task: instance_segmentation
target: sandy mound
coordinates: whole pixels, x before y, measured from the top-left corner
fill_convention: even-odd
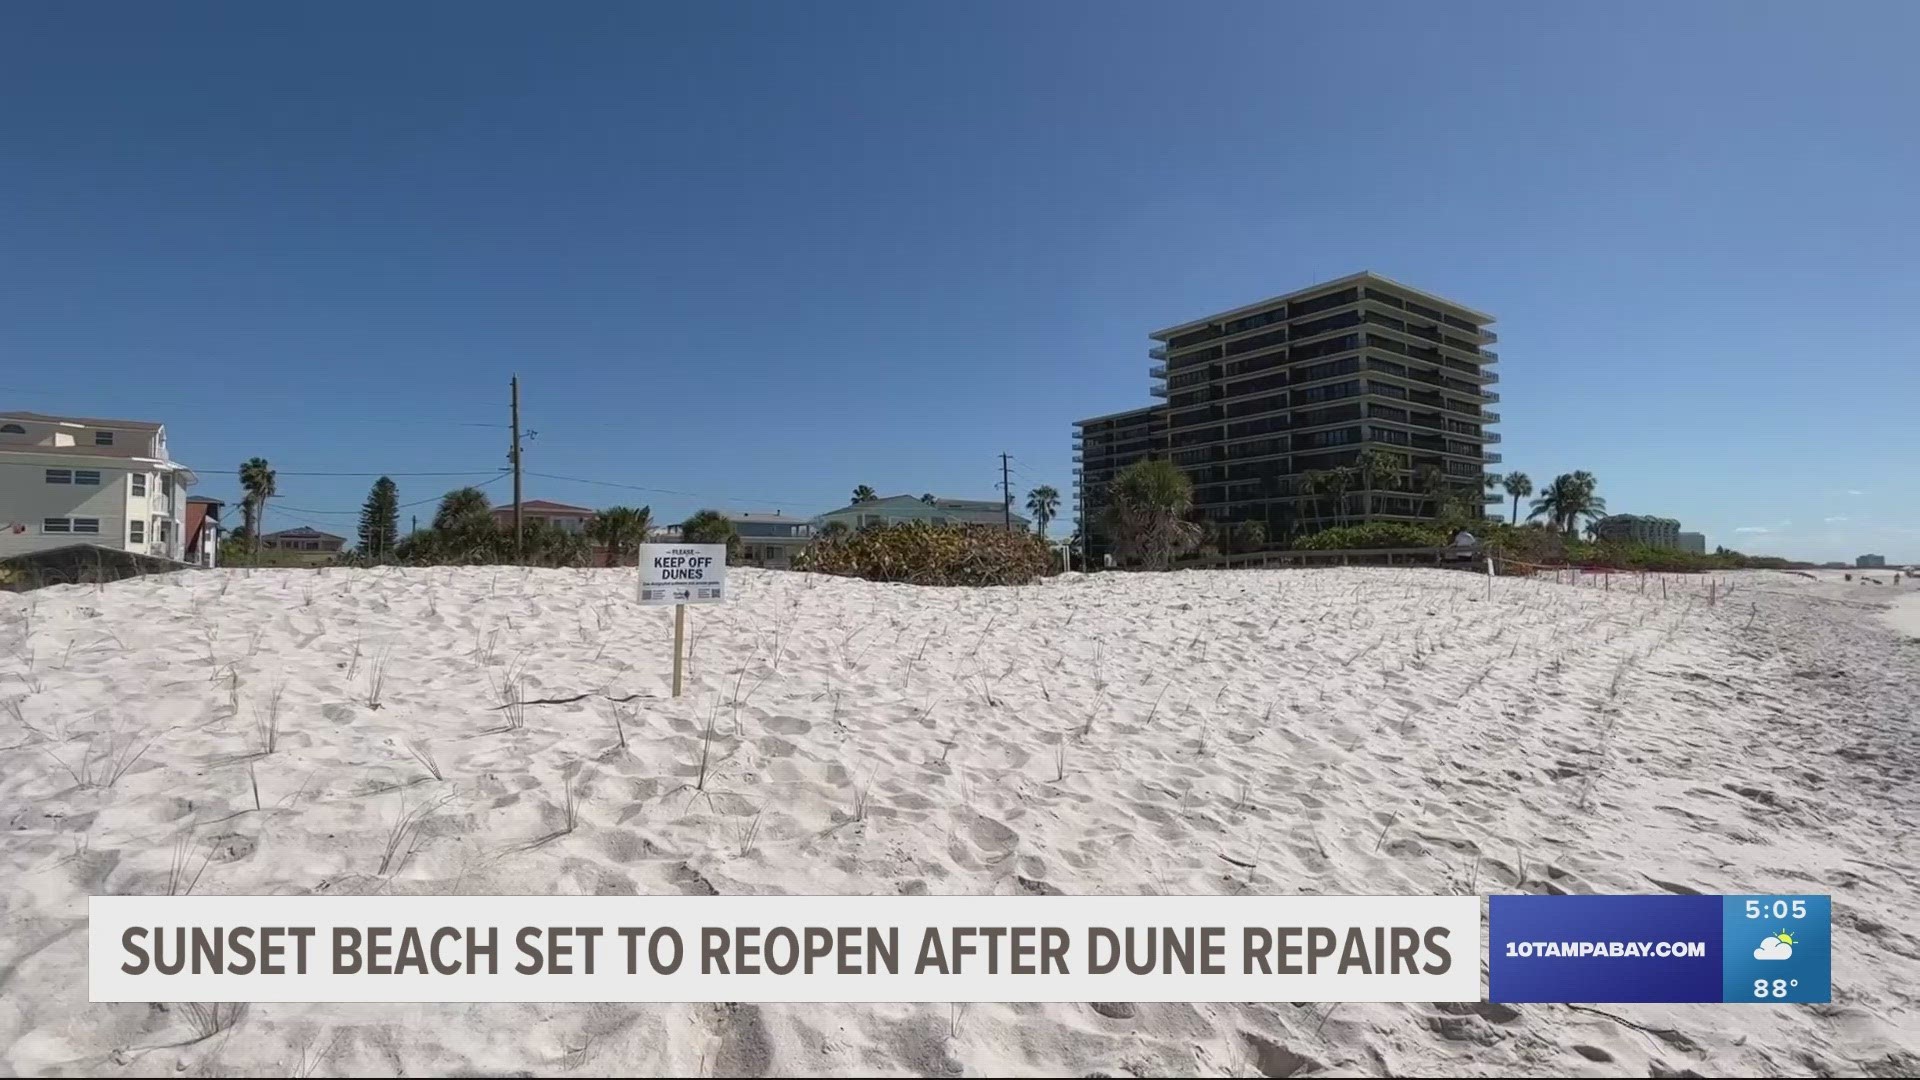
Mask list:
[[[1920,1063],[1910,987],[1918,962],[1914,683],[1920,652],[1875,617],[1887,598],[1785,575],[1735,575],[1735,592],[1709,609],[1702,584],[1560,586],[1428,570],[1247,571],[1070,577],[1023,589],[933,590],[736,569],[733,603],[694,611],[689,694],[667,698],[669,610],[637,607],[630,572],[479,569],[205,572],[0,597],[0,1049],[17,1074],[774,1073],[1063,1074],[1765,1074],[1910,1072]],[[1832,892],[1836,912],[1832,1006],[1043,1005],[417,1006],[255,1005],[225,1032],[202,1038],[192,1009],[86,1003],[85,897],[172,891],[207,893],[1061,893]]]

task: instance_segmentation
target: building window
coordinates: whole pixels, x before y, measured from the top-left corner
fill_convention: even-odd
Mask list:
[[[101,482],[101,472],[97,470],[74,470],[72,482],[76,485],[99,486]]]
[[[129,540],[131,544],[141,545],[145,543],[145,522],[138,520],[130,520],[129,525]]]
[[[173,488],[172,477],[170,473],[163,473],[160,476],[162,495],[169,497],[172,495]]]
[[[114,443],[114,432],[105,430],[96,430],[94,433],[94,445],[99,446],[112,446]]]
[[[131,473],[130,477],[131,485],[131,495],[142,497],[147,495],[148,474],[143,473]]]
[[[49,484],[71,484],[73,480],[72,469],[54,469],[50,468],[45,470],[45,482]]]
[[[43,520],[43,532],[55,534],[98,534],[100,530],[100,519],[90,518],[48,518]]]
[[[159,522],[159,540],[163,543],[169,543],[172,538],[171,520],[162,517]]]

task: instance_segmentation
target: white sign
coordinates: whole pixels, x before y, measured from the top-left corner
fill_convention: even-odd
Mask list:
[[[1004,1002],[1479,1001],[1481,996],[1481,902],[1474,896],[895,896],[745,895],[700,896],[92,896],[87,963],[93,1002]]]
[[[648,605],[722,602],[725,598],[726,544],[641,544],[639,561],[639,602]]]

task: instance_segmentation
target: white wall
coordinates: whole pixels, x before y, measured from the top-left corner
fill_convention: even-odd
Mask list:
[[[53,465],[29,461],[9,454],[7,463],[0,467],[0,554],[17,554],[83,543],[127,550],[128,485],[126,468],[111,468],[111,463],[90,461],[76,466],[71,460]],[[92,517],[100,520],[99,534],[46,533],[42,523],[47,517]],[[74,469],[97,469],[103,476],[99,486],[45,483],[45,470],[49,468]],[[25,532],[14,530],[24,524]]]

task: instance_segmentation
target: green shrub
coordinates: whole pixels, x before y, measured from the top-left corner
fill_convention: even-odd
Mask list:
[[[1438,547],[1448,545],[1451,536],[1437,526],[1392,522],[1370,522],[1362,524],[1324,529],[1298,541],[1292,546],[1299,550],[1351,550]]]
[[[1025,584],[1058,570],[1046,542],[1032,534],[982,526],[933,526],[919,522],[866,528],[853,533],[819,538],[795,559],[795,569],[871,580],[928,585],[979,586]]]

